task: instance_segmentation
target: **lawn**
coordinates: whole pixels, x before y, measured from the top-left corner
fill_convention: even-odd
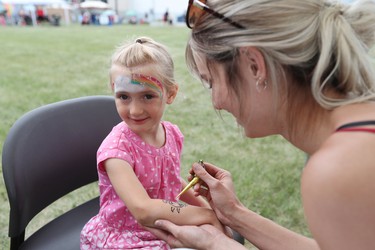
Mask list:
[[[214,163],[232,172],[237,193],[241,201],[249,208],[295,231],[308,235],[303,216],[299,188],[299,181],[305,158],[304,154],[291,146],[288,142],[277,136],[259,139],[246,139],[231,117],[223,111],[220,116],[213,110],[210,100],[210,94],[195,80],[190,76],[186,68],[184,58],[184,50],[189,30],[183,27],[117,26],[106,27],[73,25],[57,27],[0,27],[1,54],[0,61],[0,152],[7,133],[15,120],[27,111],[48,103],[81,96],[96,95],[110,95],[108,84],[108,73],[109,59],[115,47],[125,39],[133,39],[139,36],[149,36],[167,45],[175,61],[176,75],[180,88],[177,98],[168,109],[164,118],[179,125],[185,136],[185,142],[182,163],[182,175],[186,177],[191,163],[200,159]],[[58,201],[33,220],[27,235],[34,231],[41,225],[57,214],[79,204],[83,200],[98,194],[96,182],[77,191]],[[3,178],[0,178],[0,244],[5,249],[9,249],[8,228],[9,206]]]

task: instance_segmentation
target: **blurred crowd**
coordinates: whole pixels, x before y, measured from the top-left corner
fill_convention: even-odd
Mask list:
[[[114,10],[109,7],[96,8],[92,7],[88,8],[82,8],[80,4],[67,4],[65,1],[64,4],[56,4],[52,5],[48,4],[5,4],[0,0],[0,26],[12,25],[13,26],[34,26],[46,24],[51,25],[58,26],[62,23],[67,24],[74,23],[78,23],[82,25],[103,25],[126,24],[146,24],[153,23],[167,25],[172,25],[176,23],[181,23],[185,21],[185,16],[183,15],[173,17],[167,9],[164,13],[155,14],[153,9],[145,13],[140,13],[133,10],[127,10],[119,14]],[[37,2],[40,3],[44,1],[42,0]],[[60,0],[52,0],[56,2]]]

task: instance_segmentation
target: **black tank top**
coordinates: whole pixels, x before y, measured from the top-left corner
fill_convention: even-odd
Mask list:
[[[336,129],[336,132],[364,132],[375,133],[375,128],[371,128],[361,127],[362,126],[371,125],[375,125],[375,120],[370,120],[368,121],[364,121],[348,123],[341,126]]]

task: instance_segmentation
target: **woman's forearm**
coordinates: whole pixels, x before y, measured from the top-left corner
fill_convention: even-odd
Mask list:
[[[308,250],[315,250],[320,248],[314,240],[291,231],[283,227],[268,219],[261,216],[241,205],[235,208],[229,216],[228,221],[230,222],[228,226],[235,230],[239,233],[254,245],[260,249],[294,250],[293,249],[299,250],[301,249]]]
[[[227,249],[234,250],[246,250],[247,248],[238,242],[230,238],[220,235],[220,237],[215,238],[215,241],[211,244],[209,244],[208,248],[205,250],[229,250]]]

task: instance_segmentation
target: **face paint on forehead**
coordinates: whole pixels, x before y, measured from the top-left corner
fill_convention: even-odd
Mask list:
[[[119,76],[115,79],[114,84],[114,89],[115,93],[122,92],[138,92],[143,90],[145,88],[142,86],[132,85],[131,82],[131,78],[130,78],[126,76]]]
[[[163,93],[163,86],[159,80],[154,77],[140,74],[132,74],[132,78],[131,83],[134,84],[139,84],[153,89],[158,92],[161,97]]]
[[[132,74],[130,79],[128,76],[119,76],[115,79],[114,84],[114,89],[115,93],[121,92],[121,91],[125,92],[129,92],[133,93],[140,92],[145,90],[145,88],[150,88],[158,92],[160,96],[161,97],[163,93],[163,86],[160,82],[160,81],[153,77],[140,74]]]

